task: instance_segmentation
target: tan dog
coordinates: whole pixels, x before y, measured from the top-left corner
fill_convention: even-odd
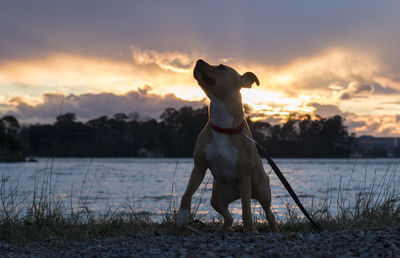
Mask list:
[[[232,230],[233,219],[228,209],[228,205],[234,200],[241,199],[243,224],[244,231],[256,231],[252,218],[251,209],[251,198],[258,200],[265,211],[270,228],[274,232],[278,231],[274,216],[270,208],[271,202],[271,195],[269,178],[264,170],[262,162],[255,146],[250,140],[251,134],[244,116],[240,88],[250,88],[254,82],[259,85],[257,77],[251,72],[240,75],[233,69],[224,65],[212,66],[202,60],[197,60],[193,75],[210,100],[209,115],[209,120],[197,139],[194,155],[194,166],[185,192],[182,198],[176,223],[180,226],[188,223],[190,214],[192,197],[204,178],[206,170],[209,168],[214,178],[211,201],[212,207],[224,217],[224,223],[221,230]]]

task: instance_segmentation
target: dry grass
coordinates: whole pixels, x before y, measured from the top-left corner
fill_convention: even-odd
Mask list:
[[[347,184],[344,184],[341,179],[338,188],[336,202],[333,201],[333,191],[327,191],[327,196],[323,201],[316,204],[312,202],[308,209],[317,223],[321,225],[323,229],[330,230],[365,229],[371,228],[394,227],[400,226],[400,175],[397,175],[397,167],[386,169],[385,174],[381,177],[377,177],[376,173],[371,183],[367,184],[366,173],[364,177],[364,182],[360,186],[353,199],[348,196],[348,192],[353,176],[353,171]],[[311,225],[307,222],[305,218],[299,215],[298,211],[288,204],[286,206],[286,217],[285,222],[281,226],[283,229],[291,231],[305,231],[312,230]]]
[[[127,200],[124,209],[106,207],[103,212],[91,212],[87,202],[93,183],[89,184],[86,174],[78,191],[80,196],[75,204],[72,200],[73,187],[71,187],[71,198],[69,203],[62,202],[53,192],[52,172],[51,168],[45,177],[33,177],[34,185],[33,192],[23,195],[22,190],[26,186],[17,181],[13,182],[6,176],[1,176],[0,193],[0,240],[12,242],[37,241],[49,241],[60,244],[73,240],[81,240],[111,236],[120,236],[139,233],[153,234],[164,233],[185,235],[195,233],[213,232],[219,225],[215,218],[203,223],[201,215],[197,213],[201,200],[194,206],[191,226],[180,230],[174,223],[177,210],[177,200],[172,197],[168,208],[164,210],[162,217],[156,220],[147,213],[136,207],[135,202]],[[399,204],[400,194],[400,176],[396,175],[397,169],[388,169],[382,178],[375,177],[371,185],[363,184],[352,200],[348,195],[346,189],[351,183],[344,184],[341,182],[338,188],[337,202],[333,202],[333,192],[329,190],[325,200],[316,204],[312,202],[307,208],[318,223],[327,230],[392,227],[400,227],[400,208]],[[286,232],[300,231],[304,232],[314,230],[301,214],[287,202],[285,218],[279,222],[281,231]],[[259,231],[268,231],[268,225],[265,221],[263,214],[258,213],[255,217],[256,226]],[[203,195],[210,178],[200,191]],[[241,231],[240,225],[235,225],[234,230]],[[171,196],[173,196],[174,186],[171,186]],[[84,194],[84,189],[88,189]]]

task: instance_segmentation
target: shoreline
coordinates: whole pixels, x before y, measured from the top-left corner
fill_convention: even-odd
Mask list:
[[[211,233],[199,234],[195,232],[187,236],[183,236],[167,234],[161,234],[156,231],[150,234],[131,234],[113,237],[97,238],[83,241],[59,242],[50,240],[37,242],[30,241],[23,244],[12,244],[0,240],[0,253],[8,257],[24,256],[37,257],[75,256],[108,257],[112,256],[122,257],[126,256],[149,257],[186,257],[190,256],[225,257],[351,257],[355,256],[366,257],[400,257],[400,228],[387,228],[369,229],[311,232],[303,233],[299,232],[287,233],[238,233],[224,234],[218,231]]]
[[[312,227],[298,212],[297,208],[286,203],[283,215],[279,222],[280,234],[268,233],[268,224],[263,220],[264,214],[253,211],[255,226],[262,233],[256,234],[243,234],[240,223],[234,225],[234,233],[230,235],[216,232],[220,224],[217,218],[207,221],[203,221],[203,215],[197,208],[201,200],[193,207],[190,226],[183,228],[178,228],[175,223],[177,208],[177,201],[171,198],[161,214],[161,221],[156,220],[142,208],[135,206],[134,200],[128,199],[123,210],[107,205],[98,213],[94,213],[87,202],[92,185],[86,176],[87,170],[79,189],[71,189],[69,197],[60,198],[53,190],[53,163],[50,163],[49,171],[44,171],[43,175],[31,177],[34,183],[31,192],[21,182],[11,180],[6,176],[1,177],[0,192],[0,253],[7,257],[26,256],[32,257],[85,256],[107,256],[184,257],[210,256],[255,257],[259,256],[288,257],[304,256],[315,257],[348,257],[355,256],[370,257],[385,256],[389,257],[400,256],[400,179],[397,166],[388,165],[381,176],[375,175],[370,184],[366,183],[355,192],[354,198],[349,197],[347,190],[353,179],[354,169],[349,172],[351,176],[347,183],[340,180],[337,188],[327,187],[326,198],[320,202],[311,202],[306,208],[315,220],[326,231],[314,232]],[[25,204],[18,201],[18,191],[28,191]],[[176,162],[171,165],[171,172],[176,171]],[[199,193],[203,196],[206,186]],[[332,194],[338,197],[332,201]],[[74,191],[77,198],[72,198]],[[174,193],[173,187],[170,192]]]

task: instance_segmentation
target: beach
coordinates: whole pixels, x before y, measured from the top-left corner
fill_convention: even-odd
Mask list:
[[[4,242],[0,242],[0,253],[6,257],[58,257],[62,256],[89,257],[223,257],[400,257],[400,228],[381,228],[383,229],[328,231],[301,233],[241,233],[237,232],[229,234],[218,232],[203,234],[194,232],[188,236],[179,236],[154,232],[150,234],[139,234],[88,240],[81,242],[77,241],[60,243],[50,241],[42,242],[30,242],[22,244],[11,244]]]

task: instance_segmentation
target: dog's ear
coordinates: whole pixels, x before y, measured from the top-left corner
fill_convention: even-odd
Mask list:
[[[241,77],[241,86],[247,88],[251,88],[253,83],[257,83],[256,84],[258,87],[260,84],[258,79],[254,73],[250,72],[245,72]]]

